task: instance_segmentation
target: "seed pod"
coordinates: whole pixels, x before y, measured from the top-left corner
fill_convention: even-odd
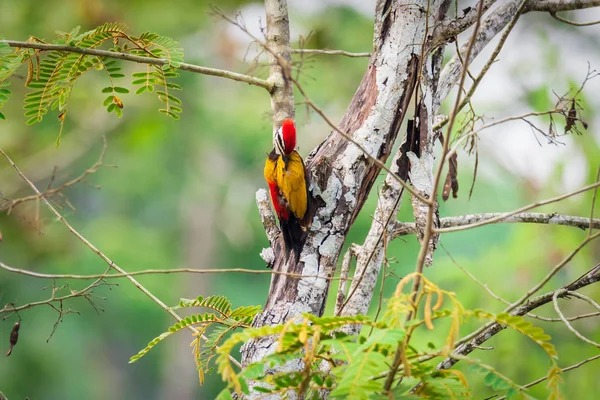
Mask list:
[[[18,340],[18,334],[20,326],[20,322],[19,321],[14,324],[10,336],[10,347],[6,355],[7,357],[11,355],[14,346],[17,344]]]

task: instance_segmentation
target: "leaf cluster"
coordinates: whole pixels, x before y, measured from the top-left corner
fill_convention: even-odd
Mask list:
[[[69,102],[72,90],[78,79],[91,70],[104,71],[108,85],[101,90],[106,95],[103,104],[107,111],[121,117],[124,106],[121,96],[130,92],[118,81],[125,77],[119,62],[111,58],[68,51],[53,50],[45,53],[39,50],[27,49],[17,49],[13,51],[4,43],[0,43],[0,108],[11,93],[6,87],[8,80],[22,64],[27,64],[27,76],[25,84],[31,91],[25,96],[24,107],[27,124],[39,123],[49,111],[56,111],[60,126],[57,145],[60,139],[69,108]],[[132,85],[139,86],[135,93],[155,93],[163,105],[158,111],[175,119],[180,119],[182,101],[172,93],[182,88],[171,81],[179,76],[177,69],[183,60],[183,50],[175,40],[149,32],[134,37],[123,23],[106,23],[95,29],[82,33],[78,27],[69,32],[57,32],[57,38],[52,43],[82,49],[105,49],[111,52],[141,56],[151,59],[159,59],[163,62],[146,64],[144,72],[134,72]],[[27,42],[34,43],[46,43],[38,38],[30,37]],[[0,118],[5,119],[4,115],[0,113]]]
[[[248,394],[252,391],[284,398],[293,392],[310,399],[320,399],[326,393],[331,399],[413,399],[417,398],[440,399],[462,399],[473,398],[466,376],[458,370],[440,370],[435,367],[440,358],[452,357],[460,325],[465,318],[475,318],[495,321],[530,338],[546,352],[551,360],[555,360],[556,351],[543,331],[522,318],[503,313],[497,315],[479,310],[465,310],[452,293],[443,290],[419,274],[411,274],[400,281],[394,295],[389,300],[383,317],[379,322],[362,315],[354,316],[318,317],[308,314],[304,314],[283,324],[258,328],[247,328],[232,335],[218,349],[217,369],[229,386],[218,397],[229,400],[235,394]],[[483,382],[496,393],[506,395],[512,399],[530,398],[525,389],[493,368],[475,359],[459,357],[471,365],[474,371],[483,377]],[[232,350],[242,343],[257,342],[273,335],[277,336],[275,352],[239,371],[235,368],[230,359]],[[416,345],[414,338],[425,329],[448,329],[445,343],[438,348],[434,344]],[[408,283],[418,277],[422,282],[422,288],[416,296],[404,290]],[[349,324],[363,325],[362,334],[349,337],[342,329]],[[560,398],[559,385],[551,382],[550,388],[554,398]],[[560,371],[553,362],[548,378],[557,377]],[[391,372],[393,384],[387,389],[385,383]],[[449,320],[449,324],[438,324],[442,320]]]
[[[204,297],[200,296],[195,299],[181,299],[178,305],[172,309],[187,308],[204,308],[212,311],[190,315],[168,328],[168,330],[150,341],[146,347],[130,358],[130,363],[137,361],[163,340],[177,332],[190,327],[194,327],[196,331],[191,345],[199,374],[200,385],[204,383],[205,374],[211,372],[210,363],[216,354],[215,352],[221,342],[233,331],[238,328],[248,328],[254,317],[260,310],[260,306],[242,306],[232,310],[232,303],[223,296],[214,296]]]

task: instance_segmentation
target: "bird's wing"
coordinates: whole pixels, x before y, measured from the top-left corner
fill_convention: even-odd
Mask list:
[[[302,219],[306,213],[307,207],[307,193],[304,164],[301,156],[295,151],[288,156],[287,169],[282,159],[278,160],[277,171],[277,182],[282,193],[288,203],[288,207],[298,219]]]

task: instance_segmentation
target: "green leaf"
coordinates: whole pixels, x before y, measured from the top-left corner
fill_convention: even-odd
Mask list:
[[[112,93],[113,91],[113,87],[106,87],[101,90],[102,93]]]
[[[129,93],[129,90],[125,88],[119,87],[114,87],[114,90],[115,92],[124,94]]]
[[[26,123],[27,125],[31,125],[37,122],[41,121],[41,117],[36,117],[38,116],[34,117],[33,117],[27,120]]]
[[[114,97],[112,95],[107,97],[106,98],[103,103],[104,106],[106,107],[113,102]]]
[[[181,117],[177,114],[168,110],[164,109],[159,109],[159,113],[160,112],[165,115],[169,116],[176,120],[179,120],[180,118]]]

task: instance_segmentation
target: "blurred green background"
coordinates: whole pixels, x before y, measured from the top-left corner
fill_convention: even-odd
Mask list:
[[[15,93],[3,110],[8,119],[0,122],[0,145],[39,187],[45,188],[54,174],[56,185],[78,176],[98,159],[104,134],[109,145],[102,169],[64,192],[73,211],[62,197],[52,198],[76,229],[127,271],[173,268],[265,268],[258,254],[267,243],[254,202],[254,192],[264,186],[262,171],[264,158],[271,145],[270,102],[263,89],[212,77],[183,73],[179,79],[184,112],[179,122],[157,113],[160,103],[153,95],[123,95],[124,115],[120,120],[102,108],[105,74],[92,72],[75,85],[61,146],[54,147],[59,126],[55,115],[50,114],[39,124],[27,127],[22,112],[24,70],[11,83]],[[138,362],[129,366],[128,359],[172,323],[170,316],[124,279],[94,290],[101,313],[80,297],[63,305],[80,314],[66,314],[49,341],[58,314],[47,305],[22,311],[21,337],[11,357],[0,357],[0,390],[10,399],[118,399],[213,398],[223,384],[217,374],[209,375],[205,386],[200,388],[186,331],[161,344]],[[591,127],[584,135],[561,138],[563,145],[551,145],[520,121],[481,134],[478,180],[471,200],[467,196],[473,173],[473,157],[459,154],[460,197],[440,206],[440,216],[509,210],[592,182],[600,161],[598,118],[598,81],[590,81],[584,92],[585,118]],[[179,40],[185,49],[187,62],[246,73],[256,48],[244,58],[249,38],[210,13],[211,2],[184,0],[171,5],[161,1],[71,0],[0,0],[0,36],[23,41],[30,35],[52,41],[55,30],[68,31],[80,24],[85,31],[108,21],[123,21],[135,33],[151,31]],[[552,89],[561,94],[584,79],[589,61],[591,68],[599,66],[598,28],[578,29],[560,24],[544,15],[527,15],[514,33],[475,100],[477,112],[493,118],[546,109],[556,101]],[[581,242],[587,233],[569,227],[498,225],[444,236],[440,241],[457,262],[509,301],[517,299]],[[107,266],[54,219],[42,204],[28,203],[0,216],[0,260],[12,266],[47,273],[95,274],[104,272]],[[307,47],[369,51],[372,39],[372,7],[357,1],[314,2],[292,1],[290,7],[293,40],[309,36]],[[269,275],[207,274],[142,276],[138,280],[168,305],[175,305],[180,298],[224,294],[236,305],[264,304],[269,284]],[[367,60],[332,57],[295,58],[303,63],[301,81],[311,97],[335,121],[340,119],[367,65]],[[472,354],[522,384],[543,376],[550,364],[541,350],[527,339],[506,331],[487,343],[496,350]],[[504,307],[465,275],[440,248],[428,276],[441,287],[457,293],[464,306],[498,312]],[[0,271],[0,303],[24,304],[50,297],[52,282]],[[382,293],[389,296],[399,278],[414,268],[418,247],[415,237],[405,237],[389,245],[390,270]],[[599,351],[575,339],[561,324],[536,321],[552,336],[560,354],[559,365],[567,366]],[[563,376],[566,399],[592,398],[600,389],[600,382],[594,378],[599,365],[589,364]],[[298,95],[299,150],[305,157],[330,132],[318,116],[308,115]],[[543,290],[555,288],[574,279],[600,261],[600,248],[596,242],[583,251]],[[249,28],[258,35],[265,16],[260,2],[226,0],[214,3],[230,14],[240,9]],[[5,160],[0,160],[0,194],[9,199],[31,194]],[[591,192],[542,210],[589,217]],[[346,242],[363,242],[377,198],[374,190]],[[598,319],[585,319],[574,324],[591,339],[600,340]],[[17,316],[0,321],[0,345],[8,347],[8,335]],[[493,393],[463,366],[472,381],[474,393],[480,399]],[[443,344],[445,330],[419,335],[417,342]],[[562,303],[567,314],[587,312],[587,305],[574,301]],[[410,203],[403,201],[400,219],[412,220]],[[583,292],[598,300],[600,289],[587,287]],[[128,75],[143,68],[138,65],[122,64]],[[69,289],[82,289],[85,281],[69,281]],[[466,322],[460,333],[467,333],[479,324]],[[544,397],[543,383],[531,392]],[[254,72],[265,78],[266,70],[260,65]],[[542,308],[539,314],[553,316],[551,308]],[[547,120],[533,120],[545,128]],[[121,86],[130,87],[126,77]]]

